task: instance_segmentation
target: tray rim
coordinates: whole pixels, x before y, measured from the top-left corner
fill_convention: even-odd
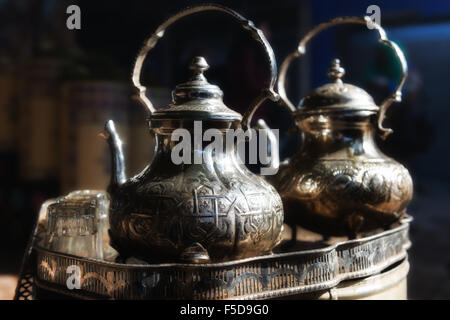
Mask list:
[[[34,241],[33,250],[44,253],[49,253],[56,256],[75,259],[89,263],[89,262],[110,267],[118,267],[128,269],[142,268],[149,269],[169,268],[174,267],[198,269],[201,268],[210,268],[225,267],[259,261],[260,260],[275,260],[292,257],[311,256],[327,253],[337,249],[360,245],[398,232],[409,228],[409,224],[414,219],[410,216],[406,216],[400,220],[400,225],[396,227],[367,237],[336,242],[337,243],[321,248],[278,253],[277,253],[223,262],[215,263],[201,263],[197,264],[181,263],[174,262],[170,263],[148,264],[135,264],[121,263],[92,258],[76,256],[71,254],[54,251],[45,248],[37,244],[38,242]],[[409,249],[412,243],[408,240],[405,244],[405,250]]]
[[[333,256],[333,261],[329,262],[333,275],[329,280],[308,284],[304,284],[295,286],[263,290],[259,292],[230,296],[220,299],[241,300],[275,298],[297,294],[315,292],[333,288],[343,281],[373,276],[402,260],[407,258],[407,251],[411,245],[408,233],[412,217],[408,216],[400,220],[400,225],[388,230],[363,238],[337,242],[332,245],[321,248],[280,253],[219,263],[197,264],[170,263],[158,264],[126,264],[76,256],[48,250],[37,245],[33,245],[33,251],[44,256],[75,260],[87,264],[117,269],[123,272],[153,272],[168,273],[180,270],[191,272],[207,272],[227,268],[236,268],[249,266],[253,263],[275,263],[290,260],[306,266],[318,259],[327,255]],[[400,247],[399,252],[369,267],[358,270],[342,272],[339,253],[354,248],[358,248],[373,241],[383,238],[389,239],[389,235],[400,234],[406,231],[406,236],[402,237],[402,243],[395,243]],[[80,292],[75,292],[66,288],[58,282],[52,282],[45,279],[40,279],[38,271],[36,267],[35,285],[43,288],[77,298],[96,299],[115,299],[114,294],[94,292],[84,289]],[[180,299],[168,296],[163,298],[170,299]],[[189,299],[199,299],[193,296]],[[209,299],[219,299],[213,297]],[[273,276],[273,272],[269,277]]]

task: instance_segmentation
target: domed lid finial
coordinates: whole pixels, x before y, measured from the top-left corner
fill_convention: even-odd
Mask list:
[[[317,113],[324,114],[329,112],[334,113],[341,111],[348,115],[350,111],[378,112],[379,108],[375,103],[370,95],[364,90],[354,85],[342,82],[342,78],[345,74],[345,69],[341,65],[339,59],[334,59],[332,62],[327,74],[331,81],[331,82],[318,87],[301,100],[299,107],[299,113]]]
[[[203,73],[209,69],[209,66],[205,58],[200,56],[196,56],[198,57],[194,57],[190,64],[189,69],[193,70],[194,72],[192,80],[197,80],[206,81],[206,79],[203,74]]]
[[[195,56],[191,61],[188,68],[192,71],[192,75],[188,81],[184,83],[179,84],[173,92],[173,99],[175,103],[180,104],[189,101],[197,99],[222,99],[222,92],[218,86],[209,83],[203,73],[210,68],[205,58],[200,56]]]
[[[345,74],[345,70],[340,64],[340,60],[338,59],[334,59],[332,62],[331,66],[327,73],[328,76],[333,83],[342,83],[341,77],[342,78]]]

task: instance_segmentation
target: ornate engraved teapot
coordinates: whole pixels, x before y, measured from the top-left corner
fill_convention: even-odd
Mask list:
[[[184,10],[165,21],[145,43],[135,63],[133,74],[133,81],[138,93],[137,97],[150,112],[149,123],[152,132],[156,135],[157,149],[152,163],[141,173],[127,180],[124,173],[124,162],[121,142],[111,120],[107,122],[105,136],[110,144],[113,162],[112,180],[108,190],[112,199],[110,210],[110,233],[112,245],[118,250],[122,257],[135,256],[152,262],[177,261],[192,263],[203,263],[211,261],[222,261],[250,257],[269,253],[280,242],[284,216],[281,198],[273,187],[262,178],[252,173],[239,161],[234,142],[232,148],[220,152],[200,146],[191,150],[191,157],[199,154],[204,158],[202,163],[173,163],[171,156],[175,143],[172,138],[175,129],[182,128],[192,132],[195,126],[194,121],[202,121],[202,129],[215,128],[222,132],[225,140],[224,130],[241,127],[248,128],[254,111],[266,99],[279,100],[273,89],[276,77],[276,63],[272,49],[260,30],[251,22],[232,10],[218,5],[201,5]],[[192,78],[185,83],[178,85],[172,93],[173,103],[167,107],[156,110],[145,95],[145,87],[140,84],[141,67],[148,52],[164,34],[165,29],[178,19],[202,11],[218,11],[230,15],[241,23],[262,46],[267,54],[271,70],[271,78],[266,88],[251,106],[244,117],[227,107],[222,100],[223,93],[218,87],[209,83],[203,74],[209,67],[203,57],[195,57],[190,67],[193,72]]]
[[[377,120],[379,134],[384,138],[393,131],[382,127],[382,123],[386,110],[393,101],[401,102],[401,92],[407,73],[407,64],[401,49],[393,42],[388,40],[383,29],[368,18],[347,17],[334,19],[319,25],[310,31],[300,42],[297,51],[289,55],[282,64],[278,81],[279,94],[294,116],[298,127],[302,130],[302,146],[298,153],[286,164],[282,165],[274,183],[283,200],[287,224],[299,224],[327,235],[344,234],[355,236],[358,231],[371,230],[380,227],[386,227],[400,218],[412,197],[412,180],[406,168],[380,151],[375,143],[376,125]],[[345,71],[341,66],[339,60],[334,60],[328,73],[331,83],[321,86],[302,99],[297,109],[287,98],[284,86],[284,82],[287,69],[292,60],[304,54],[307,42],[314,36],[328,27],[344,23],[372,24],[379,35],[379,41],[394,50],[400,62],[402,70],[402,78],[394,93],[378,106],[374,102],[371,96],[362,89],[342,81]]]

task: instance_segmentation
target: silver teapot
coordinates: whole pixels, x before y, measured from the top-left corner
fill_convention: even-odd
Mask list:
[[[219,129],[226,141],[225,130],[232,128],[248,128],[254,112],[262,102],[268,99],[276,101],[278,96],[273,89],[276,79],[276,63],[272,49],[260,30],[251,22],[232,10],[218,5],[200,5],[182,11],[165,21],[145,43],[138,56],[134,67],[132,79],[137,91],[137,98],[151,113],[148,120],[151,132],[156,136],[156,151],[152,162],[139,174],[129,179],[125,177],[125,167],[121,141],[111,120],[107,122],[105,135],[110,145],[113,163],[112,179],[108,191],[111,197],[110,214],[110,235],[112,244],[123,258],[133,256],[151,262],[173,262],[202,263],[224,261],[268,254],[281,240],[284,213],[281,199],[273,186],[260,177],[250,172],[238,158],[235,145],[230,149],[214,151],[201,145],[191,150],[190,156],[194,158],[199,154],[203,157],[202,163],[173,163],[172,154],[176,144],[172,138],[175,130],[182,128],[192,132],[196,121],[202,121],[202,133],[209,128]],[[173,103],[167,107],[155,109],[146,95],[146,89],[140,82],[141,67],[148,52],[153,48],[168,26],[181,18],[202,11],[218,11],[229,15],[237,20],[265,50],[270,65],[271,79],[244,116],[228,108],[222,101],[223,94],[219,87],[208,82],[204,74],[209,67],[204,57],[195,57],[190,66],[192,77],[187,82],[178,85],[172,93]]]

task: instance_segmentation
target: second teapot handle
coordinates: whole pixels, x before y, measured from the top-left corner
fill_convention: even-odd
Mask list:
[[[223,12],[230,15],[235,18],[240,22],[244,29],[249,30],[255,40],[262,45],[267,55],[270,66],[270,70],[271,76],[266,88],[263,89],[261,93],[250,106],[243,118],[242,123],[244,128],[249,128],[251,120],[256,109],[260,106],[262,102],[268,99],[275,101],[279,101],[279,96],[274,90],[274,86],[276,81],[277,71],[275,56],[271,47],[261,30],[255,27],[253,22],[245,18],[235,11],[224,6],[213,4],[205,4],[191,7],[181,11],[169,18],[157,28],[155,32],[146,40],[138,55],[133,69],[132,78],[133,83],[136,89],[137,93],[134,97],[142,103],[148,110],[151,115],[155,110],[153,105],[146,95],[146,87],[141,84],[140,79],[143,63],[148,53],[156,44],[159,39],[162,38],[167,27],[168,27],[181,18],[192,14],[204,11],[216,11]]]
[[[357,17],[339,17],[318,25],[306,34],[299,43],[297,50],[286,57],[281,66],[278,81],[278,91],[283,101],[292,112],[296,112],[296,108],[288,98],[285,89],[285,79],[287,70],[290,64],[295,58],[299,58],[306,53],[306,45],[310,39],[322,31],[333,26],[348,23],[360,24],[370,26],[378,32],[379,36],[379,42],[391,48],[395,53],[401,65],[401,78],[394,92],[381,103],[378,118],[378,127],[381,136],[384,140],[392,131],[392,129],[384,128],[382,124],[387,108],[394,102],[400,102],[402,97],[401,92],[407,76],[408,67],[405,57],[402,51],[396,43],[388,39],[386,33],[382,27],[367,16],[363,18]]]

